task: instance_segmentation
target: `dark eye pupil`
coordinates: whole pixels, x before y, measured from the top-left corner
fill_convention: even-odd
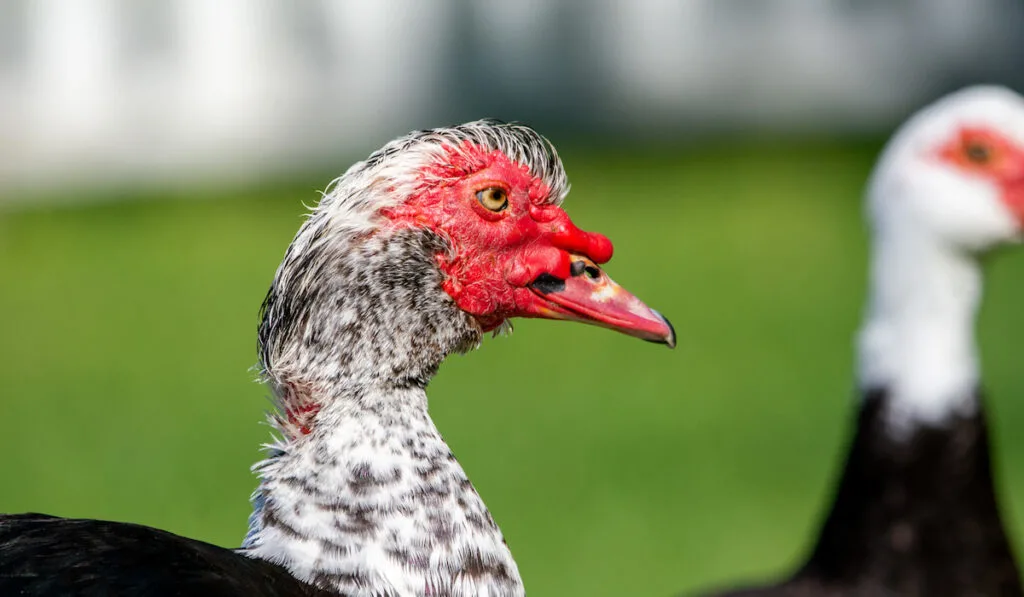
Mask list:
[[[508,204],[506,192],[501,188],[492,187],[477,192],[477,196],[478,200],[483,206],[492,211],[501,211],[505,209]]]
[[[982,164],[987,162],[990,157],[990,149],[986,146],[981,144],[974,143],[967,145],[966,152],[968,159],[975,163]]]

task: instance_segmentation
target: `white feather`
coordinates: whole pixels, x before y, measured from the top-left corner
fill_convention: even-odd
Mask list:
[[[973,325],[982,290],[978,255],[1000,244],[1017,240],[1021,225],[1002,201],[996,185],[938,159],[937,149],[951,140],[963,126],[992,128],[1024,147],[1024,99],[1009,90],[995,87],[975,87],[948,96],[911,117],[887,145],[871,179],[868,192],[868,213],[874,239],[870,275],[871,293],[864,324],[859,337],[860,383],[864,388],[886,388],[890,396],[890,421],[897,432],[921,424],[940,424],[952,414],[969,412],[977,407],[974,396],[979,376]]]

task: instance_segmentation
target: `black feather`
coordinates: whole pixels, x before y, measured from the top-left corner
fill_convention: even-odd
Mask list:
[[[67,519],[38,514],[0,515],[0,595],[92,597],[126,595],[144,595],[148,597],[180,597],[198,595],[217,597],[324,597],[340,595],[297,580],[284,568],[267,561],[251,558],[231,550],[141,525],[97,520]]]

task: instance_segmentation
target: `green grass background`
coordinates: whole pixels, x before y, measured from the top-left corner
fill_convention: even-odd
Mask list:
[[[433,416],[503,528],[532,596],[657,595],[780,573],[799,558],[826,503],[848,434],[853,405],[852,348],[865,288],[866,244],[859,196],[879,144],[754,143],[726,147],[563,148],[573,187],[566,208],[580,226],[608,234],[618,249],[607,271],[674,322],[680,342],[675,352],[596,328],[560,322],[519,321],[511,338],[487,339],[481,351],[448,361],[429,389]],[[255,478],[247,471],[270,432],[261,422],[268,392],[252,381],[258,306],[304,208],[335,173],[324,173],[256,190],[147,192],[128,201],[0,210],[0,511],[28,511],[139,522],[232,547],[242,539]],[[980,336],[994,425],[1001,494],[1017,543],[1024,534],[1024,441],[1014,432],[1024,420],[1024,376],[1018,357],[1024,326],[1024,257],[1007,250],[991,266]]]

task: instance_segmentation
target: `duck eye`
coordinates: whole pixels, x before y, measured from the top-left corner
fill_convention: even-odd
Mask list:
[[[966,156],[969,161],[978,165],[985,165],[989,163],[992,157],[992,148],[986,144],[974,141],[976,142],[969,142],[965,145],[964,150]]]
[[[488,187],[477,192],[476,197],[479,203],[487,209],[493,212],[500,212],[506,209],[509,204],[507,193],[504,188],[496,187]]]

